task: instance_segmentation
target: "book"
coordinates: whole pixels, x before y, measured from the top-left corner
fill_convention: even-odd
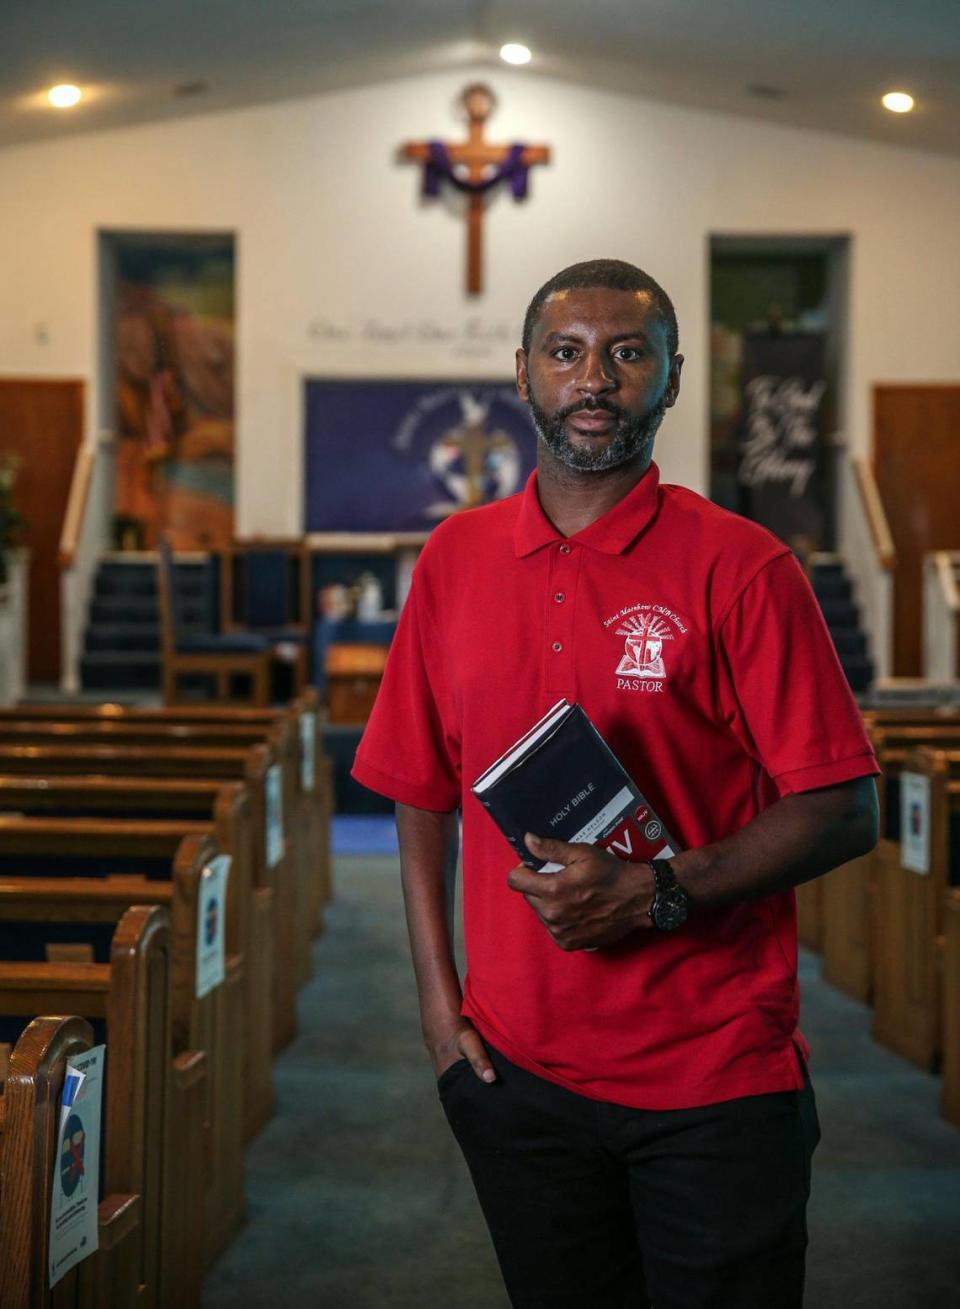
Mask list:
[[[539,721],[478,777],[471,788],[523,862],[543,873],[558,872],[562,866],[533,856],[523,841],[525,833],[597,845],[628,862],[644,862],[652,858],[669,858],[682,848],[632,780],[580,704],[559,700]]]

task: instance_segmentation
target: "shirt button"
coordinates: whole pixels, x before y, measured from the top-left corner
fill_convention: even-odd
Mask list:
[[[553,643],[552,647],[553,651],[558,653],[562,651],[562,643],[558,641]]]
[[[565,544],[560,547],[560,553],[567,555],[571,553],[571,547]]]
[[[559,590],[554,597],[555,602],[562,603],[565,599],[565,593]]]

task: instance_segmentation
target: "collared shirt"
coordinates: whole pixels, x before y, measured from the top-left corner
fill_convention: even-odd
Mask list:
[[[463,1011],[491,1043],[519,1065],[582,1095],[641,1108],[684,1108],[746,1095],[801,1087],[794,893],[693,912],[684,927],[670,935],[642,930],[595,952],[562,952],[523,898],[506,885],[515,853],[470,791],[471,783],[561,697],[580,703],[672,833],[688,848],[714,842],[736,832],[781,795],[842,783],[878,769],[816,600],[792,553],[766,531],[681,487],[661,485],[655,463],[623,500],[585,529],[565,539],[541,510],[535,473],[520,496],[452,517],[434,531],[418,562],[373,713],[358,750],[353,774],[361,783],[404,804],[435,811],[463,810],[463,891],[467,964]]]

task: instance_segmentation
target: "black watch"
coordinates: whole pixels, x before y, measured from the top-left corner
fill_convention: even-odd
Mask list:
[[[689,905],[689,897],[677,881],[672,871],[669,860],[663,859],[654,859],[649,861],[654,876],[655,892],[648,914],[655,928],[664,932],[671,932],[682,926],[688,917]]]

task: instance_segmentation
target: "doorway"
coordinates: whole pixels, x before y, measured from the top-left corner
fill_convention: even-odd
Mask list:
[[[710,241],[710,490],[713,501],[763,524],[800,553],[833,549],[836,537],[837,460],[842,456],[848,245],[847,237],[714,236]]]
[[[75,463],[83,434],[84,408],[84,382],[70,379],[0,379],[0,459],[13,470],[13,501],[24,522],[21,532],[23,544],[29,551],[27,667],[30,682],[59,683],[61,659],[59,546]]]

